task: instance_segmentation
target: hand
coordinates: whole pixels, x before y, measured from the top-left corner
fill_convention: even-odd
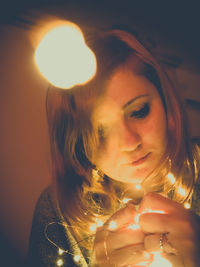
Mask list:
[[[144,245],[144,233],[140,229],[134,230],[128,229],[128,225],[133,224],[134,218],[137,214],[134,205],[129,203],[126,207],[120,210],[110,217],[110,219],[97,231],[94,244],[94,254],[95,262],[94,266],[101,266],[105,267],[114,266],[133,266],[141,262],[147,262],[149,258],[149,253],[145,252]],[[110,230],[109,225],[113,220],[116,224],[116,229]]]
[[[139,223],[142,231],[145,233],[144,244],[145,249],[149,252],[161,252],[159,241],[161,233],[165,233],[167,238],[167,249],[171,250],[169,254],[166,254],[166,258],[170,260],[174,267],[196,267],[200,266],[200,225],[195,214],[190,210],[185,209],[181,204],[166,198],[158,194],[153,193],[149,193],[145,195],[140,205],[139,213],[144,213],[139,216]],[[159,211],[164,211],[164,214],[154,213],[149,213],[148,210]]]

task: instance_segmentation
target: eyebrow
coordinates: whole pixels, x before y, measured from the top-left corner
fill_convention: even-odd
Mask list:
[[[123,105],[122,109],[124,109],[138,99],[141,98],[148,96],[148,94],[142,94],[144,95],[140,95],[132,99],[125,104]]]

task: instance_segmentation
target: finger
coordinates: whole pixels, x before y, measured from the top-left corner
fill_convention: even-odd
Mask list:
[[[126,228],[134,221],[134,216],[138,215],[133,204],[128,203],[126,207],[118,211],[107,220],[102,227],[98,227],[96,232],[95,241],[95,247],[97,247],[98,252],[102,250],[100,250],[105,239],[107,239],[109,232],[116,231],[123,227]],[[111,229],[110,226],[110,225],[113,221],[115,223],[117,227],[115,229]]]
[[[139,216],[139,223],[141,230],[145,232],[146,233],[167,233],[173,231],[174,224],[174,220],[172,220],[172,216],[168,214],[162,214],[150,213],[146,213]]]
[[[186,239],[195,239],[194,234],[194,230],[190,222],[186,217],[186,219],[175,215],[167,214],[147,213],[146,213],[139,216],[139,221],[140,229],[146,233],[169,233],[171,234],[178,239],[182,239],[183,236]]]
[[[118,249],[120,248],[129,246],[134,244],[143,243],[144,239],[144,233],[140,230],[134,230],[124,229],[122,230],[113,232],[109,232],[109,233],[106,239],[108,251],[110,247],[113,250]]]
[[[151,234],[153,235],[147,235],[144,239],[144,245],[145,249],[149,252],[162,252],[160,245],[160,235],[156,234]]]
[[[147,193],[143,198],[139,207],[139,208],[138,212],[141,213],[145,212],[146,210],[159,211],[164,211],[165,213],[169,213],[176,212],[181,209],[182,211],[183,207],[180,203],[178,203],[161,195],[157,193],[154,193],[150,192],[152,193]]]
[[[161,235],[159,234],[154,234],[150,235],[147,235],[144,240],[144,246],[146,250],[147,251],[151,253],[154,252],[166,253],[171,254],[177,254],[178,252],[178,251],[174,246],[170,239],[170,235],[167,235],[163,237],[162,242],[162,248],[161,245],[160,241]]]
[[[115,230],[127,225],[132,222],[134,222],[135,216],[136,218],[137,213],[133,204],[129,203],[128,203],[125,208],[122,209],[118,211],[108,219],[104,225],[106,228],[107,229],[111,230]],[[116,226],[116,228],[112,229],[110,226],[112,222],[114,222]]]
[[[103,230],[99,232],[96,235],[94,247],[94,250],[98,259],[106,258],[105,247],[106,244],[106,248],[108,254],[112,253],[112,251],[125,247],[136,244],[143,243],[144,239],[144,233],[140,230],[132,230],[123,228],[123,229],[118,230],[114,231]]]
[[[145,251],[144,250],[144,245],[142,244],[136,244],[138,245],[133,245],[128,247],[124,247],[120,249],[116,250],[115,250],[110,254],[109,255],[109,260],[110,264],[117,264],[117,266],[119,266],[134,265],[141,262],[149,262],[151,258],[149,253]]]
[[[190,265],[185,265],[185,264],[182,257],[179,255],[166,254],[164,257],[166,259],[173,265],[171,266],[185,267]]]

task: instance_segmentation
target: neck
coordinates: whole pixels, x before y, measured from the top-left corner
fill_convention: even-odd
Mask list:
[[[144,192],[143,188],[138,186],[138,184],[126,183],[124,183],[116,181],[113,180],[113,184],[121,200],[122,199],[131,199],[133,203],[137,205],[141,200],[143,197],[145,192]]]

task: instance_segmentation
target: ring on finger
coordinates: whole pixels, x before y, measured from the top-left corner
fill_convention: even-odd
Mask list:
[[[160,248],[161,253],[172,254],[173,254],[177,255],[178,253],[177,249],[173,247],[169,240],[168,241],[167,235],[166,233],[162,233],[160,236],[159,242]]]
[[[166,234],[163,234],[163,232],[160,236],[159,242],[161,253],[164,253],[164,236],[166,239]]]

